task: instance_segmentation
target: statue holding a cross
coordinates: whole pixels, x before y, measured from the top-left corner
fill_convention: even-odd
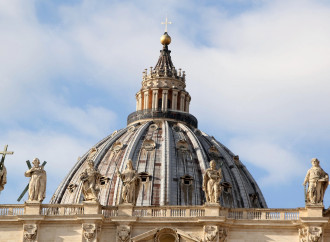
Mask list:
[[[2,155],[0,163],[0,191],[4,190],[4,186],[7,182],[7,171],[5,165],[4,167],[4,163],[6,155],[10,154],[11,155],[15,152],[11,151],[7,151],[8,145],[5,145],[4,150],[0,152]]]
[[[35,158],[32,163],[33,165],[34,166],[24,173],[26,177],[31,177],[28,188],[29,192],[28,197],[28,201],[33,202],[42,202],[44,199],[46,195],[46,171],[44,170],[44,166],[40,166],[40,160],[37,158]]]

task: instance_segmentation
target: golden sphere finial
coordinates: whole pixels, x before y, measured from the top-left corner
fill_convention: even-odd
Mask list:
[[[167,33],[166,31],[162,36],[161,35],[160,41],[162,45],[169,45],[171,42],[171,38]]]

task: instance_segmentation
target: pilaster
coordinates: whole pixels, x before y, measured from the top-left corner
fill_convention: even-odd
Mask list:
[[[162,91],[162,111],[167,111],[168,107],[167,108],[168,96],[168,89],[163,88]]]
[[[185,99],[186,93],[182,92],[180,94],[180,111],[184,111]]]
[[[149,90],[145,90],[147,91],[144,91],[144,108],[142,109],[148,109],[149,99]]]
[[[158,108],[158,90],[160,89],[156,88],[152,88],[152,109],[155,110]]]
[[[171,109],[173,110],[177,110],[177,106],[178,90],[174,90],[173,88],[172,93],[172,105]]]

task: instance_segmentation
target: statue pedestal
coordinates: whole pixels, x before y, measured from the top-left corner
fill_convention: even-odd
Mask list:
[[[28,215],[40,215],[41,207],[41,203],[37,201],[26,201],[25,204],[25,213],[23,214]]]
[[[100,203],[95,201],[85,201],[83,202],[84,210],[84,214],[101,214],[101,209],[102,211]]]
[[[124,203],[119,205],[118,206],[118,216],[131,216],[129,217],[133,216],[133,209],[134,207],[132,203]]]
[[[216,203],[206,203],[204,204],[205,210],[205,216],[210,216],[214,217],[215,216],[219,216],[220,208],[220,204]]]
[[[322,205],[312,205],[308,204],[307,206],[306,204],[307,214],[305,214],[309,217],[323,217],[323,212],[324,206]]]

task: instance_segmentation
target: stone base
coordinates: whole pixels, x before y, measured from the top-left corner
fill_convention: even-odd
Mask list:
[[[323,215],[323,210],[324,208],[323,204],[306,204],[307,213],[306,216],[311,217],[322,217]]]
[[[205,216],[219,216],[220,208],[220,204],[218,203],[206,203],[204,204],[205,210]]]
[[[97,201],[85,201],[83,202],[84,210],[84,214],[100,214],[102,209],[102,208],[99,202]]]
[[[26,201],[25,204],[25,213],[23,214],[28,215],[40,215],[41,205],[41,203],[37,201]]]
[[[133,209],[134,205],[131,203],[124,203],[119,205],[118,206],[118,216],[133,216]]]

